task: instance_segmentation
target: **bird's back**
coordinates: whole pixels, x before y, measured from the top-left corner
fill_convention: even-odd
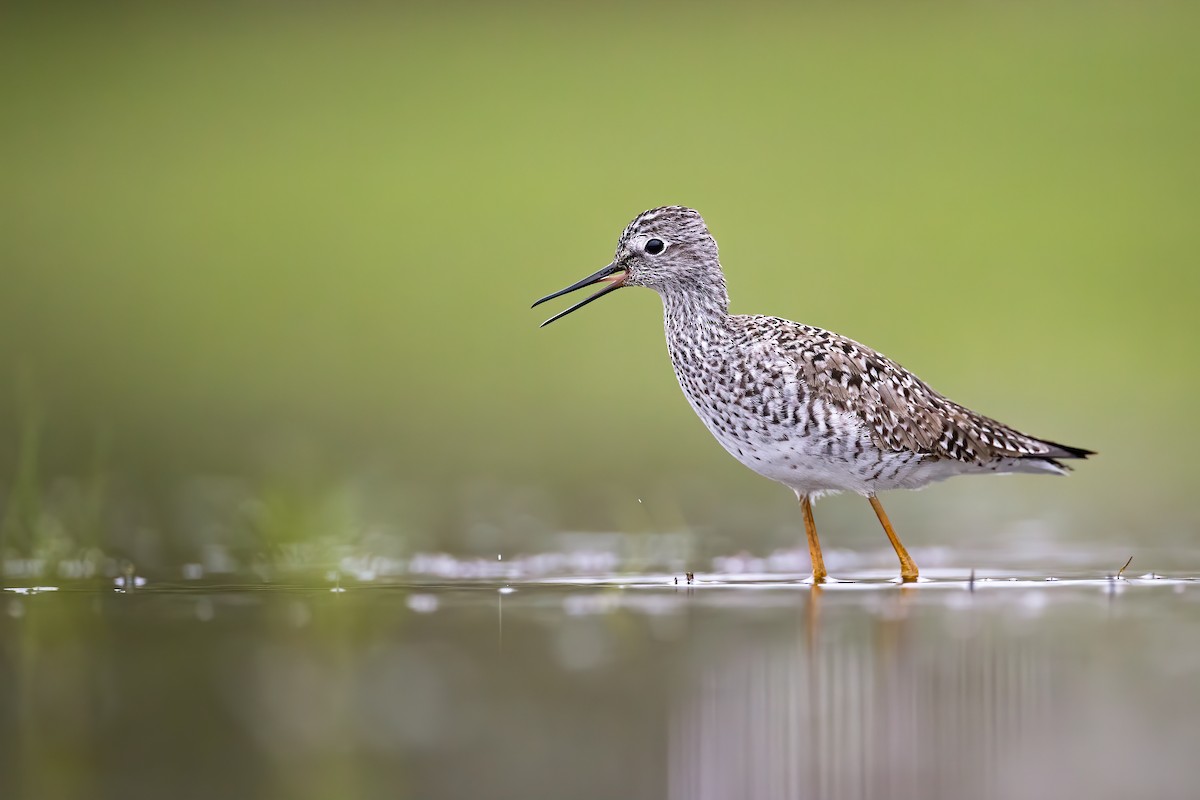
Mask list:
[[[857,415],[868,428],[875,443],[886,450],[912,453],[963,462],[982,464],[998,459],[1051,459],[1084,457],[1091,453],[1033,437],[951,401],[895,361],[870,348],[835,332],[774,317],[737,315],[730,317],[731,330],[749,347],[755,342],[773,349],[793,365],[807,390],[839,409]]]

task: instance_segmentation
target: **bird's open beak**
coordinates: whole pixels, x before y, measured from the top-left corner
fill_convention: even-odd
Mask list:
[[[559,319],[605,295],[622,287],[627,275],[623,267],[619,266],[614,262],[606,266],[589,276],[561,290],[546,296],[536,301],[532,307],[587,286],[603,282],[609,285],[572,306],[544,321],[540,327],[547,325]]]

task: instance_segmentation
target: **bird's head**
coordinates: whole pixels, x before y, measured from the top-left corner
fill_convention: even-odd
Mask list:
[[[718,283],[723,294],[724,283],[719,264],[717,245],[699,213],[692,209],[680,206],[665,206],[646,211],[639,215],[626,227],[619,240],[613,261],[593,274],[561,290],[539,299],[534,306],[584,287],[600,283],[609,285],[542,323],[546,325],[617,289],[627,286],[640,286],[653,289],[663,296],[701,291]]]

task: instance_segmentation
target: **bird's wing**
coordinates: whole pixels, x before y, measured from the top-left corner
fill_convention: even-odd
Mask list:
[[[860,417],[878,447],[895,452],[912,452],[968,462],[983,463],[997,458],[1064,457],[1071,455],[1062,448],[1024,434],[997,421],[974,412],[944,397],[896,362],[855,341],[827,330],[773,318],[761,318],[772,334],[769,338],[780,354],[793,364],[805,389],[815,397]]]

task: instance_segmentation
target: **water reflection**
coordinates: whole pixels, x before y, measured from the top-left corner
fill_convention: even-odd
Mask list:
[[[9,797],[441,798],[446,797],[695,798],[978,798],[1183,796],[1200,778],[1195,721],[1200,713],[1200,582],[1147,576],[1116,581],[1020,579],[937,580],[903,587],[872,578],[820,588],[775,580],[737,583],[701,575],[693,586],[650,574],[569,584],[461,584],[368,589],[168,590],[150,586],[127,593],[78,589],[5,593],[0,625],[0,785]]]
[[[675,798],[742,798],[994,797],[999,775],[1017,766],[1026,736],[1046,723],[1047,702],[1061,673],[1054,668],[1062,656],[1018,637],[999,642],[993,627],[971,625],[943,638],[914,642],[910,610],[914,589],[902,588],[884,598],[871,621],[846,627],[823,625],[824,589],[813,586],[800,619],[802,628],[794,640],[770,640],[757,647],[725,650],[704,661],[673,705],[670,729],[670,797]]]

